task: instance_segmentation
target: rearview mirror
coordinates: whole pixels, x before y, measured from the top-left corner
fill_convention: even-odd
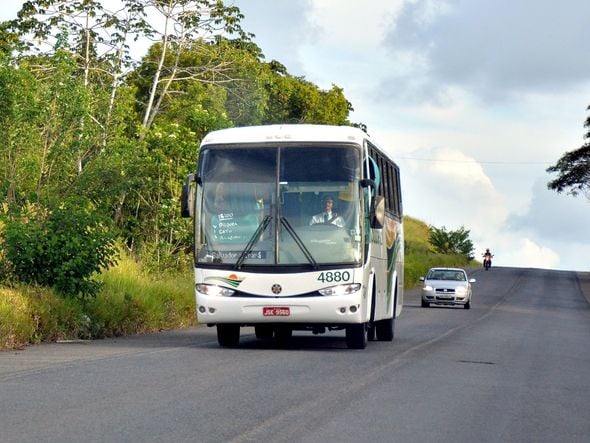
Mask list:
[[[188,218],[193,216],[194,200],[194,188],[192,184],[195,180],[194,174],[189,174],[186,179],[185,183],[182,187],[181,198],[181,217]]]
[[[378,195],[373,199],[371,207],[371,228],[376,229],[382,229],[384,225],[385,213],[385,201],[383,196]]]

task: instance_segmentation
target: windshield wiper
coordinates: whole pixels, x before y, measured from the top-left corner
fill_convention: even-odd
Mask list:
[[[241,267],[248,255],[252,250],[254,246],[258,241],[262,234],[266,229],[270,223],[272,217],[267,214],[261,222],[252,236],[236,262],[235,269],[241,269]]]
[[[280,217],[281,223],[285,228],[291,235],[309,262],[310,262],[316,271],[320,268],[317,263],[296,232],[292,227],[285,217]]]

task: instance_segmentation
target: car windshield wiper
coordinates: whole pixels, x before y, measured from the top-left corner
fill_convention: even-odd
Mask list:
[[[270,223],[272,219],[271,215],[267,215],[263,219],[250,239],[246,246],[241,253],[240,256],[236,262],[235,269],[241,269],[241,267],[248,255],[252,250],[254,246],[258,241],[262,234],[266,229]]]
[[[307,259],[314,268],[315,270],[319,269],[318,265],[316,261],[310,252],[306,247],[296,232],[292,227],[285,217],[280,217],[281,223],[293,238]]]

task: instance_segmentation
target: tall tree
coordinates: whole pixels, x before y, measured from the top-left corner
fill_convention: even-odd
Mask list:
[[[180,61],[182,53],[189,45],[193,46],[192,50],[205,49],[204,43],[213,40],[220,34],[236,35],[243,40],[249,40],[251,35],[244,32],[241,27],[240,22],[243,17],[238,8],[233,6],[227,6],[220,0],[144,0],[144,6],[158,13],[154,16],[156,21],[151,27],[153,34],[159,36],[159,45],[154,47],[151,56],[147,57],[154,62],[153,76],[143,114],[142,125],[144,132],[151,126],[169,92],[173,82],[190,79],[201,79],[204,73],[214,72],[218,73],[218,77],[213,80],[220,83],[230,81],[225,74],[227,64],[223,62],[209,66],[181,67]],[[163,26],[159,26],[159,20],[163,20]]]
[[[581,147],[575,150],[567,152],[560,158],[556,164],[548,168],[546,172],[553,173],[557,173],[558,177],[548,183],[548,188],[559,193],[566,191],[571,195],[575,196],[582,192],[590,199],[590,115],[585,121],[584,125],[588,130],[584,137],[586,141]],[[590,111],[590,106],[586,109]]]
[[[95,133],[98,141],[86,144],[93,146],[89,152],[81,152],[77,162],[77,168],[81,173],[83,164],[93,154],[104,150],[111,132],[111,121],[114,108],[117,90],[121,86],[124,73],[131,66],[132,60],[130,54],[129,39],[150,35],[143,19],[143,10],[137,7],[135,0],[125,0],[118,11],[108,11],[103,6],[103,2],[94,0],[31,0],[24,3],[16,19],[11,22],[12,29],[19,34],[28,49],[20,51],[20,57],[26,57],[37,62],[39,71],[47,71],[56,68],[46,63],[58,51],[68,51],[77,68],[71,75],[79,77],[93,99],[87,109],[87,114],[80,117],[80,141],[88,136],[89,131]],[[103,93],[109,91],[109,96]]]

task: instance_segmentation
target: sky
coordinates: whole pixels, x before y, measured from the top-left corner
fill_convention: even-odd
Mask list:
[[[565,153],[583,146],[590,94],[590,1],[580,0],[363,0],[234,0],[245,16],[243,27],[256,35],[255,40],[269,61],[275,59],[285,65],[291,74],[300,75],[326,89],[334,84],[341,87],[354,108],[350,121],[365,123],[371,136],[397,161],[401,170],[405,213],[438,228],[454,230],[464,227],[470,230],[477,257],[490,247],[496,265],[590,271],[590,199],[548,191],[547,184],[553,177],[545,171]]]
[[[267,60],[278,60],[294,75],[302,76],[324,89],[339,86],[354,108],[349,120],[367,125],[369,133],[401,167],[404,213],[438,228],[470,230],[477,258],[488,247],[495,254],[494,265],[590,271],[590,196],[573,197],[547,190],[547,182],[555,177],[545,171],[565,153],[583,146],[590,101],[590,1],[586,0],[350,0],[228,0],[244,13],[243,28],[253,33]],[[2,4],[0,19],[14,18],[23,0]]]

